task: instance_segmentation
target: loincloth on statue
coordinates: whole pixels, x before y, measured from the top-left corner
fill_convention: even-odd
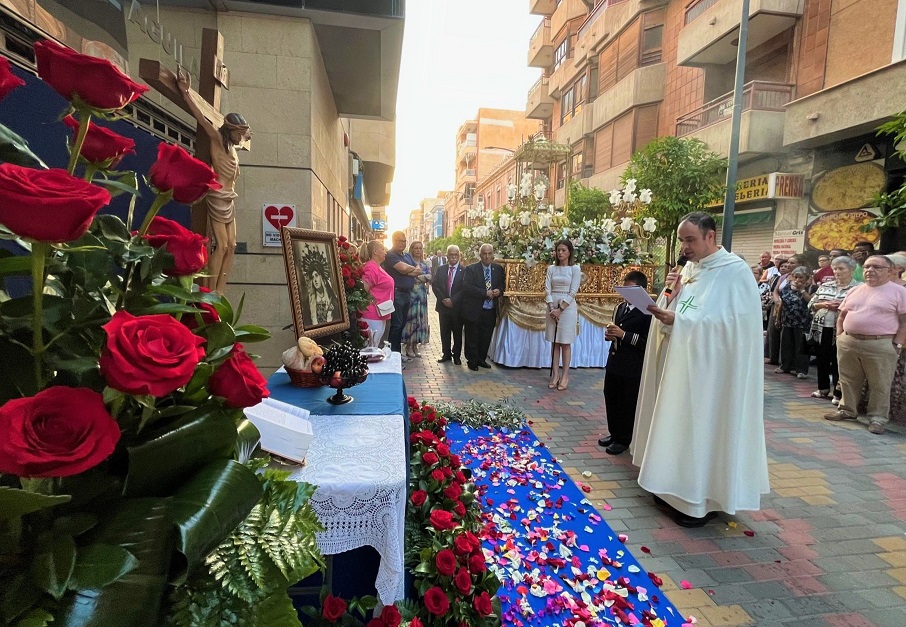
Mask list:
[[[210,191],[205,197],[207,207],[210,220],[215,222],[228,224],[234,221],[235,217],[235,213],[234,200],[238,195],[235,191],[224,189]]]

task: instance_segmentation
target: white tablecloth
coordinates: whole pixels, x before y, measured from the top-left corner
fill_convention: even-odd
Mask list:
[[[549,368],[551,364],[552,345],[545,340],[545,331],[530,331],[518,325],[505,316],[498,323],[491,343],[490,352],[491,359],[496,363],[511,367]],[[572,347],[571,367],[594,367],[603,368],[606,364],[610,342],[604,339],[606,329],[592,323],[580,314],[578,318],[580,331]]]
[[[326,531],[318,534],[317,541],[322,553],[329,555],[353,550],[366,545],[374,547],[381,557],[376,582],[378,597],[382,604],[389,605],[404,598],[404,529],[407,492],[405,442],[403,415],[356,416],[333,416],[311,415],[313,438],[304,467],[292,473],[290,479],[318,485],[310,503]]]

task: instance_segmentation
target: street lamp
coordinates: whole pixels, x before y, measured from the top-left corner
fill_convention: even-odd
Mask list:
[[[740,133],[747,43],[750,0],[742,0],[742,11],[738,43],[736,72],[734,89],[730,144],[728,152],[728,165],[721,237],[721,244],[728,252],[732,252],[732,238],[733,234]]]

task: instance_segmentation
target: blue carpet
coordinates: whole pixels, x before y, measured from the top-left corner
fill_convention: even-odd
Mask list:
[[[658,588],[659,579],[656,573],[648,573],[629,552],[577,486],[551,457],[528,427],[518,431],[465,429],[460,424],[450,424],[446,430],[451,450],[460,456],[465,467],[472,471],[478,491],[484,521],[483,544],[488,562],[503,582],[498,594],[502,602],[502,623],[506,626],[540,625],[565,627],[610,625],[681,626],[687,622]]]

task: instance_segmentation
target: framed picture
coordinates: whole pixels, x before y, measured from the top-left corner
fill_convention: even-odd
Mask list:
[[[350,325],[338,253],[333,233],[286,227],[282,227],[281,235],[290,301],[293,312],[294,327],[297,338],[304,336],[315,338],[333,334],[347,330]]]

